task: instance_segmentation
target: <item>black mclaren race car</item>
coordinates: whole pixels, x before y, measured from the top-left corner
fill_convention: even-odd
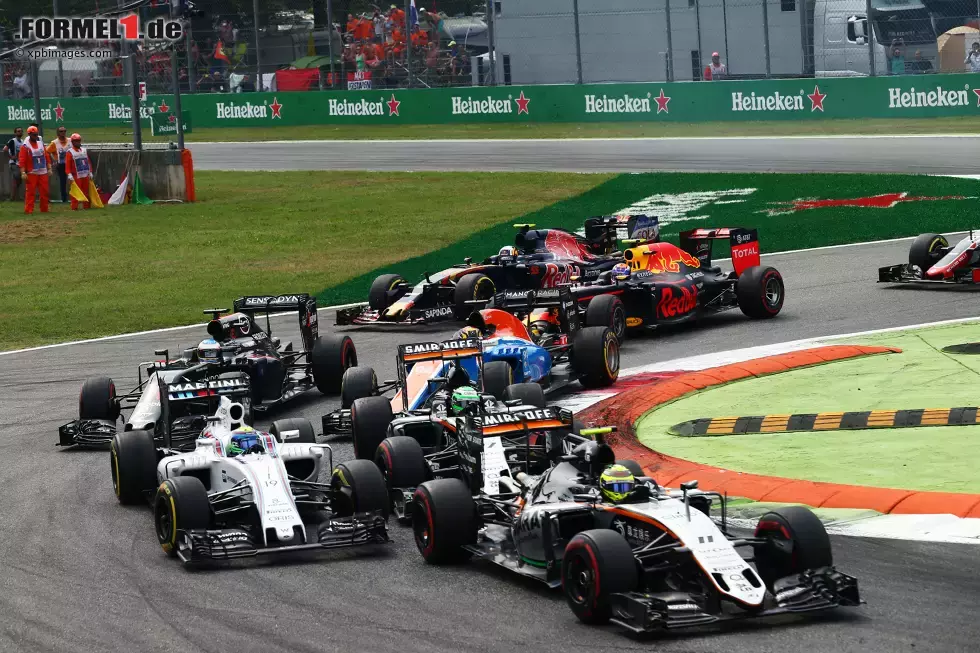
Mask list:
[[[968,236],[959,241],[955,246],[951,246],[944,235],[932,233],[922,234],[915,238],[910,247],[908,264],[900,264],[879,268],[879,282],[890,283],[976,284],[980,284],[980,238],[971,230]]]
[[[414,324],[450,320],[464,320],[473,310],[472,303],[486,300],[500,290],[552,288],[578,280],[592,280],[622,261],[622,253],[617,248],[616,233],[621,226],[615,217],[593,217],[585,221],[584,237],[559,229],[534,229],[531,224],[514,225],[520,229],[513,245],[504,247],[496,254],[475,265],[469,258],[462,264],[434,274],[427,274],[414,288],[398,274],[381,275],[372,283],[367,305],[337,311],[337,324]],[[644,216],[634,216],[629,219],[629,232],[635,237],[643,237],[648,227],[655,219]]]
[[[211,309],[204,312],[215,316],[207,325],[208,338],[171,360],[168,350],[155,351],[164,360],[141,363],[138,367],[138,385],[124,395],[118,395],[114,381],[107,377],[90,378],[83,384],[79,398],[79,419],[59,428],[59,445],[107,445],[115,432],[117,420],[127,411],[131,411],[123,428],[154,429],[161,435],[163,430],[172,428],[170,424],[157,424],[161,400],[157,392],[156,375],[170,385],[169,398],[177,406],[170,413],[184,417],[205,416],[214,413],[210,398],[216,395],[226,395],[245,406],[247,423],[252,423],[252,412],[263,412],[315,387],[325,394],[339,393],[344,371],[357,363],[355,347],[350,337],[341,335],[318,336],[316,300],[305,294],[273,296],[251,296],[235,299],[233,314],[219,317],[227,309]],[[270,311],[297,310],[302,343],[301,350],[273,336],[268,318]],[[266,313],[266,329],[262,329],[254,318],[257,311]],[[201,431],[195,424],[190,427],[188,438]],[[179,442],[183,430],[173,434]],[[179,374],[180,382],[170,383]]]
[[[600,475],[615,462],[614,452],[601,438],[612,429],[585,429],[576,434],[551,424],[551,415],[473,416],[462,421],[457,434],[457,465],[434,467],[411,442],[387,442],[385,466],[390,490],[404,495],[419,551],[427,562],[440,563],[475,557],[563,590],[569,607],[582,622],[593,624],[612,622],[637,634],[776,614],[808,612],[861,604],[856,579],[834,569],[830,539],[819,519],[805,507],[783,507],[762,515],[752,536],[741,537],[728,531],[725,496],[698,490],[696,481],[683,483],[679,491],[662,488],[633,461],[619,461],[636,478],[614,502],[600,491]],[[544,434],[538,441],[512,440],[540,427]],[[418,483],[417,487],[390,487],[394,483]],[[541,472],[535,462],[543,458],[549,462]],[[711,518],[712,509],[720,509],[720,520]]]

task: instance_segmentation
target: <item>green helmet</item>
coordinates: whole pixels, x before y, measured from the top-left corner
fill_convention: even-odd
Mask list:
[[[462,386],[455,389],[452,394],[450,404],[452,409],[455,414],[459,414],[463,412],[465,408],[473,404],[477,404],[481,401],[479,395],[475,389],[469,386]]]

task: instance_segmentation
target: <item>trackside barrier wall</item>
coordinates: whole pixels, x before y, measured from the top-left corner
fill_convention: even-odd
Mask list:
[[[298,92],[190,95],[182,97],[183,110],[192,114],[195,128],[242,126],[256,127],[318,125],[642,121],[677,121],[681,122],[941,117],[980,115],[980,74],[950,74],[873,77],[742,81],[486,87],[337,92]],[[122,97],[44,98],[41,103],[42,120],[81,129],[87,126],[127,126],[130,121],[129,100]],[[34,119],[32,100],[0,101],[0,132]],[[140,112],[148,128],[150,118],[167,119],[173,110],[173,96],[150,96]]]

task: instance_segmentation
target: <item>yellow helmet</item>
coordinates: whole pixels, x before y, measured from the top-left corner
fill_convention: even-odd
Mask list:
[[[622,465],[616,464],[607,467],[602,474],[599,482],[600,490],[605,498],[613,503],[617,503],[625,500],[635,487],[635,478],[628,468]]]

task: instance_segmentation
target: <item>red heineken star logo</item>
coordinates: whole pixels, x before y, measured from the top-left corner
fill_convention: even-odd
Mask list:
[[[273,103],[269,105],[272,112],[271,118],[273,119],[278,118],[282,119],[281,112],[282,105],[278,102],[276,97],[273,98]]]
[[[159,111],[163,113],[167,113],[168,112],[170,108],[165,102],[165,100],[162,100],[159,105],[158,107]]]
[[[518,106],[518,115],[522,113],[529,115],[528,105],[531,100],[528,98],[526,98],[522,90],[519,98],[515,100],[515,101]]]
[[[59,101],[57,105],[54,109],[55,114],[58,121],[63,121],[63,116],[65,109],[61,106]]]
[[[171,123],[175,123],[176,121],[176,116],[172,114],[169,117],[169,122]]]
[[[801,199],[790,202],[780,202],[773,205],[777,208],[772,208],[764,211],[770,215],[782,215],[804,210],[837,207],[852,207],[886,209],[894,207],[900,203],[909,202],[955,200],[977,199],[976,198],[958,195],[938,196],[911,196],[906,192],[892,192],[866,197],[838,199]]]
[[[665,112],[669,113],[668,106],[668,102],[672,98],[665,96],[663,89],[661,87],[659,97],[654,98],[658,106],[657,113]]]
[[[977,106],[980,107],[980,89],[972,89],[972,90],[977,97]]]
[[[813,93],[807,96],[811,102],[811,112],[818,110],[822,112],[824,111],[823,102],[827,94],[821,94],[818,86],[815,86]]]
[[[386,103],[388,107],[389,111],[389,116],[399,116],[399,107],[401,102],[397,100],[393,94],[390,100]]]

